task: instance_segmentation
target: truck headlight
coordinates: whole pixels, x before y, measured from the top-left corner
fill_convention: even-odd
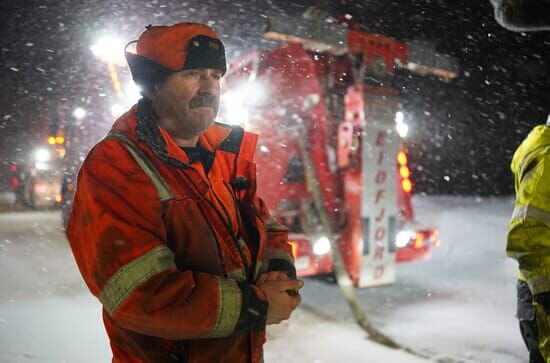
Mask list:
[[[41,171],[49,170],[51,165],[46,162],[36,162],[35,165],[35,169]]]
[[[396,238],[396,247],[398,248],[402,248],[408,245],[410,241],[414,239],[416,235],[414,231],[410,230],[403,230],[399,232],[398,231]]]
[[[323,236],[316,240],[313,245],[313,250],[314,254],[318,255],[322,255],[326,254],[330,252],[331,248],[330,242],[328,238]]]
[[[37,150],[36,150],[34,155],[35,157],[35,161],[38,162],[47,162],[50,160],[51,156],[50,152],[46,149],[39,149]]]

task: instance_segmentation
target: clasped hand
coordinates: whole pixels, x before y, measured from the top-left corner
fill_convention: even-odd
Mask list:
[[[267,317],[267,324],[277,324],[289,318],[291,314],[301,302],[301,297],[298,290],[302,288],[304,284],[301,280],[291,280],[284,271],[273,271],[259,276],[255,284],[265,295],[269,305]]]

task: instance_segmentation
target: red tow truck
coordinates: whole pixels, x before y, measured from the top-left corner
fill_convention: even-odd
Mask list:
[[[345,268],[354,286],[367,287],[394,283],[395,279],[395,263],[429,258],[432,249],[439,244],[437,229],[421,224],[415,220],[411,202],[412,184],[404,135],[407,127],[403,119],[398,90],[387,85],[397,67],[447,80],[456,76],[455,68],[450,59],[435,55],[433,48],[407,44],[381,35],[369,33],[350,23],[347,18],[330,22],[311,13],[309,17],[293,18],[286,16],[271,18],[266,37],[285,42],[282,46],[266,51],[256,51],[232,61],[225,79],[221,117],[222,122],[237,123],[260,135],[256,158],[258,178],[258,192],[267,204],[273,216],[289,228],[298,275],[303,276],[333,273],[333,246],[338,246]],[[425,62],[430,51],[432,61]]]

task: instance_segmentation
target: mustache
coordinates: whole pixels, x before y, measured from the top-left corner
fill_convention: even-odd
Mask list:
[[[210,107],[214,109],[216,109],[217,105],[217,97],[208,93],[203,93],[191,99],[189,106],[192,110],[192,108],[205,107]]]

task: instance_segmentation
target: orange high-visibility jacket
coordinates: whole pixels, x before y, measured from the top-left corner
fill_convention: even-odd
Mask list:
[[[113,362],[262,362],[267,306],[264,294],[253,284],[259,274],[269,270],[287,270],[295,274],[286,228],[272,219],[262,200],[256,196],[256,173],[253,158],[257,136],[239,128],[215,124],[199,137],[199,144],[213,153],[213,162],[207,176],[201,163],[189,164],[189,159],[164,129],[154,123],[148,101],[143,100],[115,122],[109,135],[92,149],[81,168],[72,211],[67,228],[67,235],[78,266],[90,290],[102,302],[104,321],[113,353]]]

